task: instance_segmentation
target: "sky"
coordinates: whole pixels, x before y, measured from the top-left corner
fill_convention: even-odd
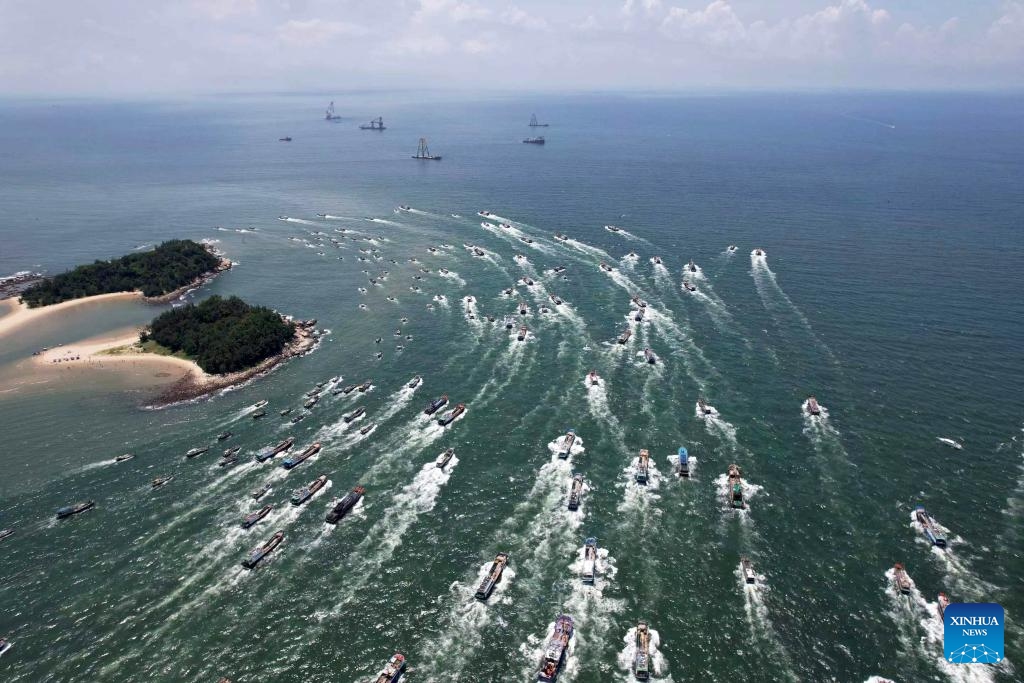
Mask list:
[[[113,0],[0,0],[0,94],[57,96],[183,93],[338,91],[365,88],[481,89],[505,91],[833,89],[1018,89],[1024,86],[1024,0],[510,0]]]

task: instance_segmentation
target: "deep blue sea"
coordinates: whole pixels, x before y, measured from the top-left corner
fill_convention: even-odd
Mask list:
[[[151,393],[98,371],[1,390],[0,526],[17,532],[0,543],[0,634],[15,644],[0,660],[4,681],[370,681],[396,650],[409,658],[409,683],[532,681],[556,616],[570,614],[576,628],[559,682],[628,681],[638,619],[654,630],[656,681],[1016,681],[1024,661],[1024,96],[1004,94],[847,94],[487,96],[363,92],[331,95],[246,96],[146,102],[0,101],[0,275],[26,270],[53,272],[180,238],[211,240],[238,265],[195,294],[239,295],[331,330],[317,350],[231,392],[162,410],[144,409]],[[143,324],[163,307],[109,302],[0,340],[0,380],[22,374],[32,350]],[[941,590],[954,602],[998,602],[1007,610],[1006,663],[996,666],[945,663],[936,600]],[[289,435],[324,450],[294,470],[252,460],[255,453]],[[469,410],[446,430],[421,415],[425,403],[444,392]],[[487,604],[472,595],[498,551],[510,553],[509,569]],[[322,521],[333,501],[358,484],[367,488],[363,502],[335,528]],[[947,550],[934,549],[911,519],[916,504],[924,504],[948,538]],[[240,560],[277,530],[286,540],[257,570],[245,571]],[[742,467],[747,509],[727,508],[726,468]],[[338,375],[305,420],[293,425],[279,410],[301,413],[306,392]],[[300,508],[290,505],[291,492],[323,473],[331,485]],[[598,575],[593,586],[580,580],[586,538],[598,539]],[[55,509],[85,498],[97,509],[58,524]],[[903,562],[915,586],[908,596],[892,590],[891,567]],[[587,481],[580,511],[565,509],[573,472]],[[695,461],[690,479],[676,478],[672,456],[683,445]],[[239,528],[242,516],[268,502],[276,509],[250,531]],[[557,458],[558,441],[571,427],[581,439],[568,461]],[[651,481],[637,484],[634,464],[641,448],[651,453]],[[241,445],[241,465],[217,468],[219,450]],[[421,136],[442,161],[412,160]],[[748,557],[760,579],[747,586],[738,567]],[[801,406],[813,393],[826,410],[814,419]],[[366,380],[371,391],[332,395],[331,390]],[[443,471],[432,462],[450,446],[457,456]],[[333,96],[342,120],[326,122],[322,112]],[[270,401],[264,420],[251,419],[252,403]],[[274,487],[259,504],[249,494],[266,482]],[[696,414],[699,396],[716,408],[709,418]],[[161,474],[175,479],[154,492],[148,482]],[[387,131],[357,128],[381,115]],[[194,446],[212,446],[206,456],[184,458]],[[602,376],[600,387],[583,382],[590,369]],[[639,323],[633,295],[648,304]],[[533,112],[550,127],[528,128]],[[359,405],[366,417],[343,421]],[[545,146],[521,143],[541,133]]]

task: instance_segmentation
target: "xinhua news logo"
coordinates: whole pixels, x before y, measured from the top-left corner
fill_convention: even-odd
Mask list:
[[[1004,609],[997,603],[952,603],[945,608],[943,617],[944,629],[944,653],[947,661],[956,664],[995,664],[1002,661],[1004,652]]]

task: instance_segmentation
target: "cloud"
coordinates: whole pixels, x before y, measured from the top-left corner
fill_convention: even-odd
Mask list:
[[[372,31],[365,26],[339,21],[328,21],[320,19],[290,20],[279,26],[277,30],[277,36],[283,42],[293,46],[302,47],[322,45],[342,36],[353,37],[359,37],[369,35]]]
[[[726,0],[715,0],[702,10],[692,11],[676,7],[670,8],[660,27],[662,33],[676,40],[692,41],[714,46],[723,46],[734,45],[744,40],[747,34],[746,27]]]
[[[194,0],[193,7],[200,13],[206,15],[217,21],[221,21],[228,18],[255,12],[257,8],[257,0]]]
[[[426,35],[410,34],[403,37],[391,40],[384,44],[383,48],[386,53],[395,56],[425,56],[442,55],[450,51],[452,45],[444,37],[436,35]]]
[[[543,18],[535,17],[529,14],[516,6],[511,6],[502,12],[499,16],[499,22],[507,26],[512,26],[534,30],[549,30],[549,25]]]
[[[987,36],[994,51],[992,56],[996,58],[1008,59],[1024,57],[1024,3],[1014,1],[1003,4],[1003,14],[990,25],[987,31]]]

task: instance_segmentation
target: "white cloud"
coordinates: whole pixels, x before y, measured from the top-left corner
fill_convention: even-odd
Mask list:
[[[444,37],[436,35],[425,35],[411,34],[404,37],[394,39],[384,44],[384,52],[396,56],[433,56],[445,54],[450,51],[451,45]]]
[[[692,11],[676,7],[671,8],[661,24],[661,29],[663,33],[675,39],[698,42],[706,45],[721,46],[733,45],[744,40],[746,36],[746,28],[727,1],[723,0],[715,0],[702,10]]]
[[[499,16],[499,20],[503,25],[512,26],[535,30],[548,30],[548,24],[543,18],[535,17],[529,14],[516,6],[511,6],[502,12]]]
[[[257,8],[257,0],[194,0],[193,5],[197,11],[210,17],[215,20],[220,21],[232,17],[255,12]]]
[[[344,36],[353,37],[365,36],[371,33],[370,29],[360,25],[339,21],[328,21],[320,19],[311,19],[309,20],[290,20],[279,26],[277,30],[277,35],[282,42],[296,47],[317,46]]]
[[[990,25],[987,31],[987,38],[991,41],[994,52],[993,56],[997,58],[1005,58],[1024,57],[1024,3],[1016,1],[1004,3],[1003,14]]]
[[[463,51],[469,54],[481,54],[489,52],[493,50],[493,45],[489,42],[475,38],[473,39],[466,40],[462,43],[461,47]]]

